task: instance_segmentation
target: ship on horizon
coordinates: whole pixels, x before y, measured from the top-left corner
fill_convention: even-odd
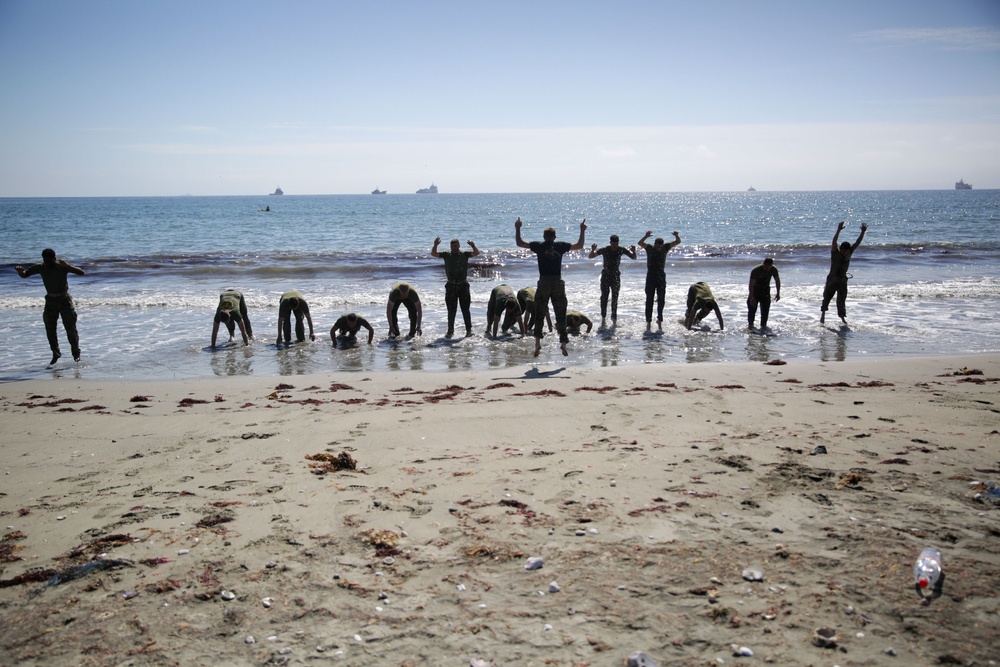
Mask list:
[[[282,195],[284,194],[283,190],[279,187],[277,187],[275,191],[272,193],[269,194],[271,195]]]
[[[432,183],[432,185],[427,188],[421,188],[416,191],[417,194],[438,194],[438,189],[436,185]]]
[[[972,190],[972,185],[964,182],[964,179],[959,179],[961,180],[955,183],[955,190]]]
[[[373,195],[383,195],[387,193],[387,191],[385,190],[381,190],[377,187],[370,193]]]

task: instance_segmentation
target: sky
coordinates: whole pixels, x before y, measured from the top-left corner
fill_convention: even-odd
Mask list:
[[[670,192],[693,191],[950,189],[960,177],[977,188],[1000,188],[1000,0],[606,0],[423,0],[259,2],[255,0],[0,0],[0,197],[81,196],[260,195],[280,187],[288,194],[360,194],[378,188],[405,194],[435,182],[443,193],[544,192]]]

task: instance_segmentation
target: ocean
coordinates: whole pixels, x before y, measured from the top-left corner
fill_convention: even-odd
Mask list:
[[[1000,352],[1000,190],[941,191],[529,194],[435,194],[99,198],[0,198],[1,270],[0,275],[0,379],[53,378],[146,380],[242,375],[286,376],[323,372],[496,370],[498,377],[519,377],[529,372],[648,363],[663,364],[666,379],[673,363],[821,360]],[[537,283],[536,257],[514,245],[514,220],[520,216],[524,240],[541,240],[544,227],[555,227],[559,241],[576,241],[581,220],[587,219],[586,250],[565,255],[563,271],[570,306],[596,322],[592,332],[571,338],[568,357],[561,356],[556,335],[546,336],[540,357],[533,358],[533,338],[483,336],[490,289],[503,282],[517,289]],[[648,229],[669,242],[675,229],[683,242],[668,255],[666,304],[663,331],[646,332],[644,313],[645,253],[638,247],[638,260],[623,258],[618,327],[599,331],[601,259],[587,259],[590,243],[603,247],[615,233],[625,246],[636,244]],[[22,280],[12,267],[37,263],[46,246],[87,273],[68,278],[79,316],[82,360],[74,364],[60,323],[63,358],[52,368],[42,320],[44,289],[38,276]],[[438,235],[445,251],[451,238],[474,241],[483,253],[470,263],[474,337],[447,340],[443,262],[429,254]],[[842,327],[833,303],[824,326],[818,319],[831,242],[839,220],[848,223],[839,240],[853,243],[865,221],[870,229],[852,260],[847,327]],[[219,293],[230,286],[244,292],[255,335],[251,345],[208,346]],[[772,304],[767,335],[747,329],[746,301],[749,272],[766,256],[773,256],[781,277],[781,301]],[[424,307],[423,335],[411,341],[388,340],[385,309],[389,288],[400,280],[416,287]],[[279,349],[275,345],[278,298],[286,290],[299,289],[309,304],[318,340]],[[681,325],[688,287],[699,280],[711,284],[727,326],[719,332],[714,316],[704,320],[708,330],[687,330]],[[376,326],[375,344],[335,348],[328,333],[337,316],[354,311]],[[465,332],[459,312],[456,332]]]

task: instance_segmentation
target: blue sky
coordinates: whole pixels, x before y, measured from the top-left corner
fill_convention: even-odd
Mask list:
[[[1000,4],[997,0],[737,1],[426,1],[341,2],[0,0],[0,196],[116,196],[262,194],[280,186],[289,194],[363,194],[375,187],[406,194],[436,181],[442,192],[680,191],[929,189],[950,188],[960,177],[980,188],[1000,188]]]

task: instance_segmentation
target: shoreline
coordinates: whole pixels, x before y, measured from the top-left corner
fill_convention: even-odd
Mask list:
[[[612,367],[508,367],[468,371],[374,371],[133,381],[32,379],[0,383],[4,461],[0,575],[1,647],[18,665],[158,665],[222,663],[469,664],[474,657],[499,665],[618,664],[637,650],[664,664],[731,663],[741,647],[775,664],[919,664],[997,660],[1000,541],[995,504],[976,500],[974,482],[999,482],[1000,354],[819,361],[641,364]],[[923,605],[913,588],[912,561],[929,544],[942,549],[945,577],[940,596]],[[355,470],[315,474],[316,456],[357,463]],[[835,630],[834,649],[814,644],[815,630]],[[528,556],[545,559],[540,570],[525,569]],[[763,582],[743,579],[747,568],[763,572]]]

